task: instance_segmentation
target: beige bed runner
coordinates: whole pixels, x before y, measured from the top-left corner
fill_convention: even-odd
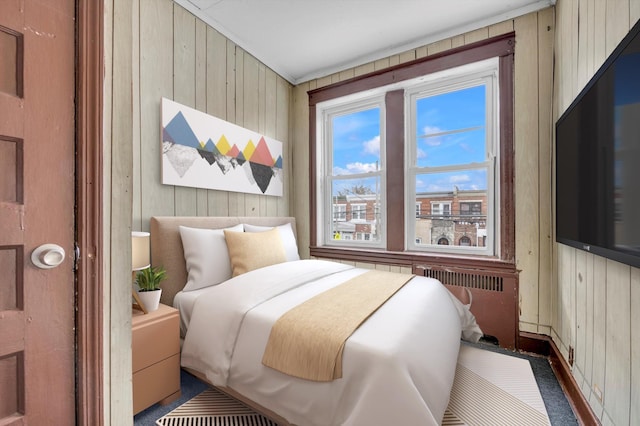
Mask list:
[[[278,319],[272,328],[262,361],[264,365],[292,376],[315,381],[329,381],[342,377],[342,353],[346,339],[374,312],[407,282],[411,279],[414,275],[372,270],[351,279],[314,297],[290,310]]]

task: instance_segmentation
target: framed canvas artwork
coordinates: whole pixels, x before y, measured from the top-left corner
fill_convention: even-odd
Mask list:
[[[283,196],[283,174],[282,143],[271,138],[162,97],[161,111],[162,165],[162,184],[276,196]]]

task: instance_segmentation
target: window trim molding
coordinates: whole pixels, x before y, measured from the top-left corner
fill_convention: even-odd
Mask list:
[[[316,165],[317,129],[316,105],[321,102],[376,88],[489,58],[498,57],[499,80],[500,174],[500,202],[501,220],[498,232],[500,257],[482,257],[482,261],[515,263],[515,203],[514,182],[515,170],[513,128],[514,64],[515,32],[505,34],[453,49],[326,86],[308,91],[309,105],[309,161],[310,177],[309,181],[310,223],[310,255],[319,257],[343,259],[347,252],[352,260],[385,263],[385,259],[392,260],[394,264],[403,264],[402,259],[414,261],[423,258],[451,258],[431,253],[406,252],[404,248],[405,230],[405,220],[387,223],[387,250],[363,249],[347,249],[318,246],[317,199],[317,169]],[[392,172],[387,168],[387,217],[405,217],[404,206],[404,174]],[[387,156],[394,156],[404,164],[404,123],[387,123],[386,131],[387,141]],[[393,90],[385,93],[387,114],[398,108],[404,109],[404,90]],[[389,149],[392,145],[401,144],[403,149]],[[469,259],[469,254],[457,258]]]

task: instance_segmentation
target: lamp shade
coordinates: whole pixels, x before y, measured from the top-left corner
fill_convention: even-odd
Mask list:
[[[140,232],[134,231],[132,234],[132,270],[135,271],[144,269],[150,266],[150,232]]]

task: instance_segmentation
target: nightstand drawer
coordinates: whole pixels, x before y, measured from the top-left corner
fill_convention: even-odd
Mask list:
[[[132,370],[134,373],[144,368],[168,358],[180,352],[179,341],[179,318],[178,311],[172,308],[165,307],[161,306],[158,310],[143,316],[134,317],[132,332]]]
[[[180,393],[180,356],[177,354],[155,364],[141,370],[133,374],[133,412],[136,414],[157,402],[163,403],[165,399],[168,402],[179,397]]]

